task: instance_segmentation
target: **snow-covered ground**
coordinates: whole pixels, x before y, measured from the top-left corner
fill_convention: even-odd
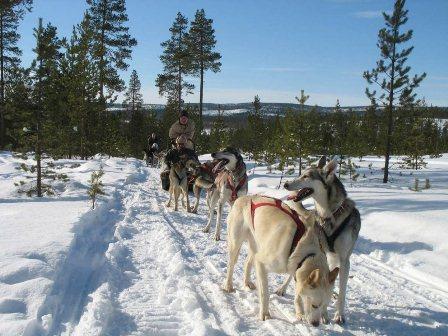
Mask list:
[[[57,195],[39,200],[17,194],[14,183],[24,179],[27,174],[14,168],[23,163],[31,164],[32,160],[23,160],[3,151],[0,155],[0,335],[309,335],[353,334],[358,335],[448,335],[448,232],[446,228],[448,212],[448,156],[429,160],[428,168],[413,174],[394,165],[392,169],[392,182],[385,187],[381,182],[382,159],[370,156],[358,162],[360,177],[356,183],[345,182],[349,194],[357,203],[362,215],[361,234],[353,256],[347,303],[347,324],[343,327],[334,324],[313,328],[295,320],[292,285],[285,297],[270,296],[272,320],[262,322],[257,319],[258,299],[256,293],[241,289],[243,252],[235,272],[236,293],[226,294],[220,289],[226,266],[226,242],[225,225],[222,234],[223,241],[216,243],[212,234],[205,234],[200,230],[206,223],[205,205],[203,200],[198,215],[176,212],[164,206],[168,194],[160,189],[158,170],[144,167],[139,160],[95,157],[92,161],[63,160],[55,161],[56,170],[69,176],[69,182],[53,182]],[[280,172],[267,173],[267,168],[249,163],[250,191],[284,198],[286,191],[277,188],[280,180]],[[86,195],[88,177],[103,165],[106,194],[92,211]],[[410,190],[416,177],[430,180],[431,188],[417,192]],[[269,275],[271,294],[282,279],[282,275]]]

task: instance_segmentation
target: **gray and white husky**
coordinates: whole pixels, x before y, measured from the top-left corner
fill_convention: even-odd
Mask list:
[[[209,232],[214,215],[215,209],[217,207],[216,229],[215,234],[215,240],[220,240],[222,208],[224,204],[228,202],[231,206],[235,200],[240,196],[247,195],[248,189],[248,180],[246,170],[246,166],[241,155],[238,150],[232,147],[228,147],[221,151],[210,154],[214,159],[219,161],[212,170],[217,175],[213,183],[205,184],[201,186],[209,191],[207,203],[209,207],[209,217],[207,225],[204,227],[203,232]]]
[[[349,276],[350,262],[349,258],[352,252],[361,227],[360,213],[355,206],[355,202],[348,198],[345,188],[335,174],[337,163],[334,159],[326,164],[326,159],[323,155],[316,166],[312,166],[305,170],[301,176],[294,180],[284,184],[285,189],[295,192],[289,197],[296,202],[295,207],[299,214],[306,217],[313,216],[320,228],[322,245],[329,261],[330,269],[334,268],[336,262],[339,266],[339,290],[334,321],[340,324],[345,323],[345,313],[344,313],[347,283]],[[306,210],[300,202],[311,196],[315,204],[315,210]],[[283,295],[291,279],[290,276],[278,290],[276,294]]]

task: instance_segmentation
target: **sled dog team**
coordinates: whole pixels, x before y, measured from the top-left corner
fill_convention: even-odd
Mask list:
[[[208,223],[202,231],[209,232],[216,212],[215,240],[220,240],[222,210],[225,203],[232,205],[227,220],[228,257],[227,272],[223,290],[229,293],[234,291],[233,280],[233,272],[243,242],[248,242],[249,250],[244,268],[243,283],[246,288],[251,290],[258,288],[259,304],[259,319],[264,320],[271,318],[269,311],[268,272],[285,273],[289,276],[275,293],[283,296],[291,279],[295,278],[295,297],[294,302],[297,319],[310,322],[313,326],[329,322],[327,307],[331,300],[335,281],[339,273],[339,284],[334,321],[339,324],[345,323],[345,299],[350,266],[350,258],[361,226],[360,215],[353,201],[348,198],[344,186],[335,174],[337,164],[334,160],[327,163],[325,157],[321,157],[317,165],[312,165],[295,180],[285,183],[284,187],[291,192],[287,200],[293,200],[292,205],[288,205],[280,200],[270,197],[258,195],[248,195],[248,181],[245,164],[241,155],[236,149],[229,147],[212,155],[214,160],[201,165],[190,160],[171,167],[170,174],[170,199],[167,206],[171,206],[171,201],[174,196],[176,211],[179,195],[183,195],[182,202],[188,212],[197,212],[201,190],[205,189],[207,193],[206,200],[209,213]],[[195,205],[190,209],[188,198],[187,168],[193,169],[194,183],[193,189],[196,199]],[[310,196],[314,199],[315,210],[306,210],[301,202]],[[251,268],[255,266],[257,286],[251,280]]]

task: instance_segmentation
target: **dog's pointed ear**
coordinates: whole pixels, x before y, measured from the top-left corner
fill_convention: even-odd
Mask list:
[[[329,273],[329,283],[332,284],[334,283],[337,277],[339,272],[339,268],[337,267],[335,268],[330,272]]]
[[[320,270],[318,269],[316,269],[312,271],[308,277],[306,283],[312,288],[316,288],[318,285],[320,277]]]
[[[326,162],[326,156],[324,155],[323,157],[322,155],[320,159],[319,159],[317,167],[320,169],[321,169],[325,166]]]
[[[336,172],[337,164],[338,166],[336,159],[333,159],[325,165],[323,169],[328,179],[333,177],[335,172]]]

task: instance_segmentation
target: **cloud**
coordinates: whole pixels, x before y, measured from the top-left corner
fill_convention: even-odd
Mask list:
[[[382,11],[360,11],[353,13],[353,16],[363,19],[370,19],[381,18],[382,16]]]

